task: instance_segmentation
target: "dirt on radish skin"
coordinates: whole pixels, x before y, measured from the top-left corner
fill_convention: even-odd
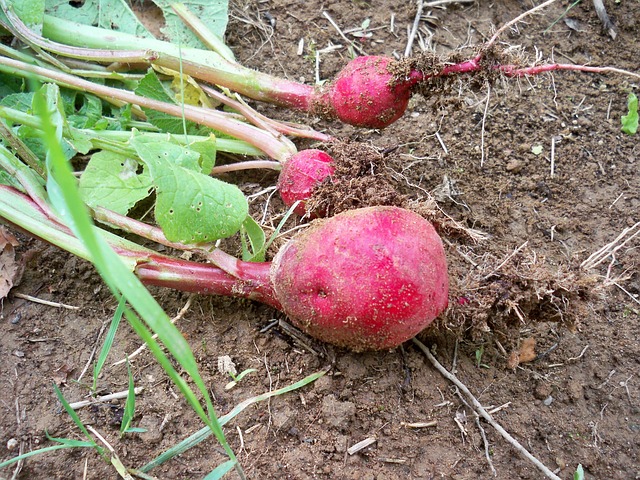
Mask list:
[[[374,128],[383,128],[389,125],[402,116],[407,107],[414,82],[406,78],[399,78],[391,72],[391,67],[395,61],[391,58],[380,56],[365,56],[356,58],[347,64],[327,87],[323,87],[315,93],[311,103],[313,113],[330,118],[336,118],[348,124],[359,127]]]
[[[285,162],[279,176],[278,183],[278,190],[283,201],[287,206],[291,206],[297,201],[302,202],[293,210],[299,215],[303,215],[307,213],[306,202],[311,196],[315,187],[320,184],[334,173],[335,169],[332,157],[320,150],[312,149],[308,149],[299,152]]]
[[[271,271],[273,291],[292,322],[311,336],[329,343],[357,351],[390,349],[397,346],[416,335],[431,323],[448,306],[448,288],[447,265],[441,241],[431,224],[415,213],[396,207],[371,207],[342,213],[328,220],[321,221],[289,242],[274,259]]]

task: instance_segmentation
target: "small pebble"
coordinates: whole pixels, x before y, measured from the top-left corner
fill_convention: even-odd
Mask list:
[[[21,313],[17,313],[11,320],[11,324],[15,325],[19,323],[21,319],[22,315]]]
[[[10,451],[14,450],[18,447],[19,443],[18,442],[15,438],[12,438],[8,440],[6,448]]]
[[[16,357],[22,358],[26,355],[25,354],[23,351],[19,350],[15,350],[13,353]]]
[[[554,400],[553,396],[549,395],[543,402],[544,405],[546,406],[550,406]]]

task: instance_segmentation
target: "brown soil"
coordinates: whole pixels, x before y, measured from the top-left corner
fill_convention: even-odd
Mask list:
[[[408,203],[425,211],[439,226],[447,248],[451,280],[450,310],[420,337],[486,407],[503,407],[492,415],[521,444],[562,478],[571,478],[578,463],[584,466],[586,479],[640,479],[640,279],[638,237],[589,272],[580,263],[640,220],[639,139],[620,132],[620,116],[626,113],[627,93],[638,90],[638,82],[625,77],[562,72],[533,79],[493,81],[458,78],[436,85],[428,96],[416,95],[404,117],[383,131],[359,130],[294,114],[295,118],[351,142],[366,142],[376,147],[380,171]],[[304,348],[283,329],[260,330],[280,315],[269,307],[247,301],[197,296],[178,325],[191,345],[220,415],[247,398],[289,384],[330,365],[330,373],[304,389],[249,408],[226,427],[226,433],[249,478],[326,479],[492,478],[480,428],[452,386],[411,343],[390,352],[354,354],[306,339],[313,351]],[[77,383],[117,305],[90,265],[20,234],[18,250],[28,256],[22,282],[11,291],[80,307],[72,310],[44,306],[11,295],[2,302],[0,460],[51,444],[45,436],[80,438],[72,421],[61,411],[51,386],[55,381],[70,402],[86,398],[92,368]],[[343,30],[359,27],[369,17],[371,36],[354,42],[369,54],[403,54],[416,2],[274,1],[235,3],[227,40],[242,63],[287,78],[312,82],[315,75],[314,51],[345,42],[322,14],[325,10]],[[561,1],[506,32],[500,45],[524,47],[529,59],[554,57],[559,61],[638,69],[640,3],[631,1],[605,2],[619,32],[615,42],[603,32],[591,2],[581,2],[563,19],[553,24],[572,2]],[[147,351],[132,363],[136,384],[146,389],[139,397],[134,425],[148,428],[148,433],[117,436],[123,400],[81,409],[80,418],[107,437],[127,467],[140,467],[202,426]],[[433,32],[432,43],[439,56],[487,39],[494,28],[522,13],[532,3],[510,0],[426,9],[421,26]],[[14,478],[84,478],[118,478],[114,468],[89,450],[73,449],[28,458]],[[212,438],[149,473],[159,478],[202,478],[226,458]],[[544,476],[500,437],[493,428],[481,420],[497,479],[538,479]],[[217,357],[229,354],[239,369],[257,368],[230,391],[223,389],[229,379],[217,372]],[[99,380],[102,394],[126,389],[125,366],[107,366]],[[346,47],[321,54],[320,77],[329,79],[349,60]],[[139,347],[137,336],[123,323],[109,360],[115,361]],[[175,315],[189,298],[185,294],[159,289],[152,291],[170,315]],[[249,193],[270,185],[273,175],[236,178]],[[378,441],[351,456],[347,448],[371,436]],[[291,120],[290,113],[260,106],[268,114]],[[409,429],[407,423],[433,421],[435,426]],[[305,38],[304,55],[296,55],[299,39]],[[11,479],[14,470],[6,468],[0,476]],[[255,200],[256,210],[262,210],[264,197]]]

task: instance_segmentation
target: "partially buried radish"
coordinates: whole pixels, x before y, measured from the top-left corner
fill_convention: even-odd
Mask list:
[[[284,163],[278,179],[278,190],[283,201],[287,206],[291,206],[297,201],[301,201],[294,210],[298,215],[304,215],[307,211],[306,202],[311,196],[315,187],[333,174],[335,170],[332,157],[322,151],[314,149],[309,149],[300,151]],[[313,212],[317,215],[323,212]]]
[[[258,300],[282,310],[296,326],[317,339],[357,351],[391,349],[410,339],[426,327],[448,306],[448,283],[446,259],[441,241],[431,224],[416,213],[396,207],[371,207],[345,212],[328,219],[314,221],[311,227],[288,242],[278,253],[272,263],[253,263],[237,261],[225,272],[210,265],[156,257],[139,264],[135,271],[145,283],[202,293],[239,296]]]

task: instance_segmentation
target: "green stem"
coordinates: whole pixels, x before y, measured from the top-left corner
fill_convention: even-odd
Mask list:
[[[173,3],[169,5],[190,30],[210,49],[216,52],[226,60],[231,62],[235,62],[235,57],[232,51],[219,36],[214,33],[183,3]]]
[[[128,91],[97,84],[65,73],[43,68],[0,56],[0,71],[18,76],[35,79],[45,82],[54,82],[71,89],[89,92],[101,96],[109,97],[114,99],[158,111],[180,118],[184,115],[186,119],[211,128],[251,144],[276,160],[285,161],[297,151],[295,145],[286,138],[277,139],[267,132],[248,124],[233,119],[222,112],[189,105],[176,105],[140,96]]]
[[[215,52],[192,48],[179,48],[171,43],[89,26],[46,15],[43,24],[43,36],[61,44],[94,49],[111,50],[137,50],[144,49],[157,52],[159,57],[153,60],[153,64],[179,71],[181,63],[183,72],[195,78],[226,87],[254,99],[274,103],[301,110],[310,111],[314,90],[312,86],[277,78],[242,66],[234,62],[230,62]]]
[[[76,131],[88,137],[95,148],[102,148],[119,153],[131,154],[136,152],[125,144],[133,136],[131,131],[78,129],[72,127],[72,131]],[[215,142],[217,151],[233,154],[251,156],[263,156],[265,152],[242,140],[215,137]],[[0,118],[4,118],[13,123],[26,125],[36,129],[41,129],[41,120],[37,116],[28,114],[19,110],[8,107],[0,106]],[[205,141],[211,137],[206,136],[186,135],[175,135],[171,138],[181,144],[188,144],[199,141]],[[144,135],[162,141],[168,138],[168,133],[152,132],[145,132]],[[152,126],[148,124],[137,123],[138,127],[147,128]]]

